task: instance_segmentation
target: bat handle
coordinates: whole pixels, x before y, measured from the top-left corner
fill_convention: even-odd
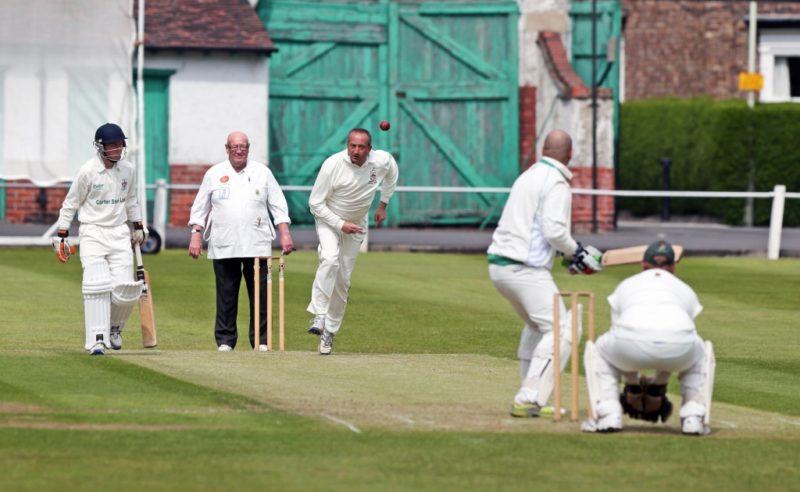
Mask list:
[[[141,253],[140,245],[138,243],[134,245],[134,249],[136,260],[137,267],[136,272],[136,279],[143,282],[143,293],[147,294],[148,290],[147,283],[146,283],[144,270]]]
[[[134,246],[135,257],[136,259],[137,269],[141,269],[143,268],[143,264],[140,245],[137,242]]]

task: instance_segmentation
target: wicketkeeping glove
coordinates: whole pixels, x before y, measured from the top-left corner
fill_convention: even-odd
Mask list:
[[[63,263],[67,262],[70,256],[76,252],[75,247],[69,243],[68,236],[68,232],[63,233],[59,232],[57,237],[52,238],[52,246],[58,260]]]
[[[132,243],[140,245],[146,241],[149,235],[148,229],[144,227],[142,222],[133,222]]]
[[[568,270],[570,274],[574,274],[581,273],[589,275],[603,270],[602,263],[601,265],[602,254],[598,249],[592,246],[588,246],[585,248],[578,242],[578,249],[573,256],[572,260],[569,261],[568,266]]]

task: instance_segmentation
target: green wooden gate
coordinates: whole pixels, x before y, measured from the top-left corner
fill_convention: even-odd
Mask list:
[[[347,2],[274,0],[260,3],[259,13],[279,51],[270,60],[270,105],[269,114],[270,164],[281,184],[311,185],[325,156],[343,149],[347,131],[354,127],[365,127],[373,133],[373,146],[391,151],[399,161],[401,186],[508,186],[517,175],[518,159],[517,3],[513,0],[495,0],[447,2],[409,2],[405,1]],[[455,193],[401,193],[392,202],[389,216],[392,224],[479,224],[505,200],[503,196]],[[306,193],[289,192],[291,215],[296,222],[311,222]],[[385,133],[378,130],[379,120],[390,119],[393,129]]]

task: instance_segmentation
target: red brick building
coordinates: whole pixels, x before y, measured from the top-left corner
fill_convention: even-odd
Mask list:
[[[621,0],[624,15],[623,38],[623,86],[621,93],[623,100],[638,100],[664,96],[687,97],[707,95],[716,98],[730,98],[743,96],[738,89],[738,74],[747,70],[749,1],[647,0]],[[800,2],[768,2],[758,1],[758,58],[756,67],[765,77],[765,88],[761,94],[761,101],[786,100],[787,72],[789,79],[789,97],[800,97],[790,90],[792,85],[800,86],[800,66],[795,69],[795,59],[800,60]],[[796,69],[798,75],[791,78]]]

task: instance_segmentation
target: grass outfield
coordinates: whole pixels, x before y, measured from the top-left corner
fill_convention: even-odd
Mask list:
[[[700,335],[714,342],[718,365],[710,437],[679,436],[675,415],[666,426],[627,422],[625,432],[613,435],[580,434],[575,423],[512,419],[506,415],[519,378],[515,355],[520,322],[489,282],[484,256],[370,252],[358,258],[347,316],[331,357],[316,356],[316,338],[304,333],[309,316],[305,311],[317,256],[299,251],[287,260],[287,354],[249,352],[245,329],[234,353],[216,353],[213,337],[214,291],[211,261],[191,259],[180,249],[145,258],[152,277],[160,343],[157,350],[142,350],[136,313],[126,329],[124,350],[102,357],[88,357],[83,350],[83,320],[79,260],[61,266],[48,249],[4,248],[0,250],[0,306],[4,315],[0,348],[0,490],[82,490],[102,488],[121,490],[526,490],[546,486],[560,489],[635,490],[800,490],[800,360],[797,343],[800,261],[741,258],[685,258],[677,273],[697,291],[705,310],[698,319]],[[636,271],[636,267],[616,267],[594,276],[569,277],[557,268],[556,281],[562,289],[588,289],[598,294],[598,331],[607,329],[608,309],[604,299],[620,280]],[[246,313],[246,296],[242,295],[240,313]]]

